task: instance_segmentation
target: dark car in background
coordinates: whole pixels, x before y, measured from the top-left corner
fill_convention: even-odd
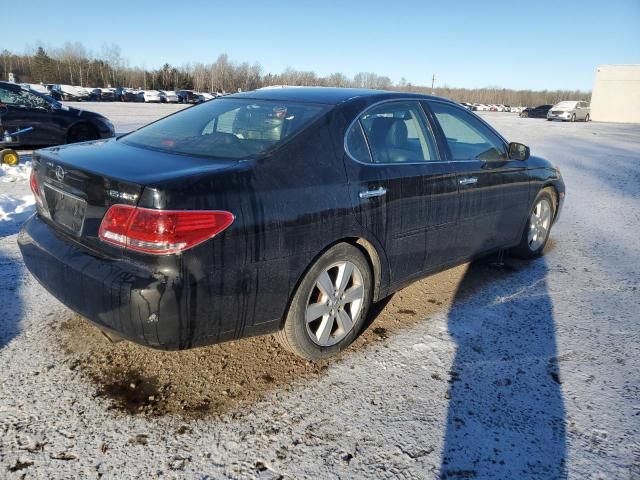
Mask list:
[[[176,93],[178,97],[178,103],[183,103],[194,104],[201,103],[202,101],[198,94],[191,90],[177,90]]]
[[[25,223],[18,240],[27,267],[54,296],[104,330],[141,344],[161,349],[181,349],[274,332],[285,347],[312,361],[333,355],[351,343],[362,330],[370,305],[420,278],[501,249],[528,259],[542,253],[562,206],[565,190],[559,170],[546,160],[530,155],[526,145],[510,143],[479,117],[451,101],[432,96],[369,90],[321,88],[283,88],[236,94],[184,110],[119,138],[40,150],[34,155],[31,181],[38,212]]]
[[[64,106],[54,99],[12,83],[0,82],[0,120],[2,133],[6,130],[10,132],[29,127],[34,128],[29,132],[20,135],[17,140],[18,146],[37,146],[56,145],[105,138],[114,137],[114,128],[110,121],[100,114]]]
[[[544,104],[546,105],[542,105],[535,107],[528,107],[523,110],[519,115],[520,117],[527,118],[527,117],[534,118],[547,118],[547,114],[552,107],[552,105]]]
[[[143,91],[131,90],[126,90],[122,98],[124,102],[135,102],[144,103],[145,101],[144,96],[144,92]]]

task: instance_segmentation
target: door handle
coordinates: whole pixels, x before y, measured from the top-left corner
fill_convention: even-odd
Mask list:
[[[387,189],[383,187],[380,187],[375,190],[370,190],[364,191],[359,193],[359,197],[362,199],[366,199],[371,198],[383,196],[387,193]]]
[[[477,177],[467,177],[459,179],[459,184],[462,185],[471,185],[476,184],[478,180]]]

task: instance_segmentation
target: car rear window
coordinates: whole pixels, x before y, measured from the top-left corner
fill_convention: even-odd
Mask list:
[[[228,98],[215,100],[180,112],[142,128],[122,138],[123,142],[131,145],[180,154],[200,156],[211,158],[239,159],[258,155],[269,150],[295,133],[327,110],[328,106],[277,101],[264,101]]]

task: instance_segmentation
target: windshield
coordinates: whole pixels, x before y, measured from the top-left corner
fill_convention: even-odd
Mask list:
[[[214,158],[225,158],[238,159],[258,155],[268,150],[292,135],[321,114],[327,107],[322,105],[302,104],[280,101],[264,101],[228,98],[216,100],[185,110],[142,128],[122,138],[123,142],[130,145],[186,155],[193,155]]]
[[[576,107],[577,101],[563,101],[558,103],[553,107],[557,108],[564,109],[572,109]]]

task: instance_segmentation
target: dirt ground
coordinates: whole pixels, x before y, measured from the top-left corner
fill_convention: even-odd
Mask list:
[[[231,411],[236,417],[271,391],[287,390],[293,382],[321,376],[329,364],[340,359],[314,363],[301,359],[282,348],[273,336],[264,336],[184,351],[168,352],[149,349],[126,341],[114,343],[102,334],[100,330],[78,315],[72,315],[57,327],[57,319],[52,325],[60,345],[68,359],[70,368],[77,369],[95,385],[95,394],[111,401],[112,407],[133,414],[152,416],[176,414],[186,418],[195,417],[217,416]],[[448,309],[457,285],[464,274],[466,265],[439,274],[407,288],[374,306],[370,314],[367,328],[354,344],[341,355],[376,344],[384,345],[383,341],[397,330],[408,327],[420,319]],[[513,268],[514,260],[508,260],[509,265],[503,268]]]

